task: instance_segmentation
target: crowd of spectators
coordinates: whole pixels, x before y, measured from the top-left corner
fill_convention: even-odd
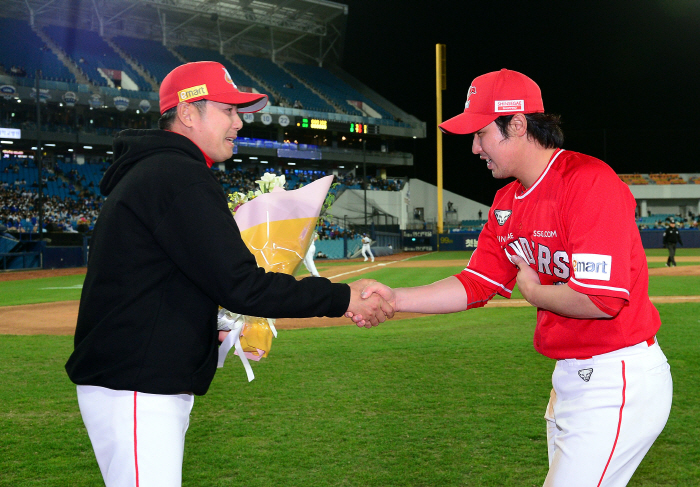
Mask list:
[[[239,192],[246,194],[259,188],[254,181],[259,179],[262,174],[254,169],[251,168],[244,170],[236,168],[228,171],[224,171],[218,170],[214,172],[215,176],[224,189],[226,193]]]
[[[698,230],[700,223],[700,215],[695,215],[692,211],[688,211],[687,217],[680,214],[672,215],[665,215],[651,222],[649,220],[649,216],[645,219],[640,217],[637,218],[637,223],[640,230],[651,229],[666,229],[672,221],[673,221],[678,229],[687,229]]]
[[[102,197],[94,197],[74,199],[55,196],[44,197],[43,211],[44,215],[43,232],[74,232],[88,233],[93,227],[103,201]],[[6,227],[8,232],[17,234],[28,233],[39,233],[39,216],[38,193],[25,188],[16,188],[0,187],[0,223]]]
[[[320,240],[334,240],[347,238],[348,239],[360,238],[360,235],[353,231],[348,229],[344,229],[337,225],[335,225],[327,219],[322,219],[316,230]]]
[[[47,181],[57,181],[59,186],[67,188],[70,197],[44,196],[44,232],[88,232],[93,228],[103,200],[96,190],[95,185],[76,169],[62,170],[60,165],[45,159],[45,172],[42,181],[44,189]],[[11,177],[4,177],[0,184],[0,223],[6,227],[10,233],[38,233],[38,183],[34,181],[28,185],[26,180],[11,181]],[[227,194],[236,191],[245,193],[258,189],[256,182],[267,169],[263,165],[255,168],[220,170],[213,172]],[[329,220],[323,219],[317,229],[320,239],[334,240],[342,238],[357,238],[359,234],[332,224]],[[287,189],[297,189],[326,175],[321,171],[288,171],[286,175],[287,179]],[[370,178],[368,189],[398,190],[401,186],[402,181]],[[7,174],[20,174],[20,167],[29,168],[34,164],[30,158],[6,164],[2,171]],[[356,179],[351,175],[333,181],[350,186],[362,183],[362,179]]]
[[[384,178],[369,177],[367,184],[367,190],[396,191],[400,191],[403,187],[404,181],[397,179],[382,179]],[[355,177],[353,173],[348,173],[340,179],[341,183],[351,188],[358,187],[360,189],[364,189],[365,181],[363,177]]]

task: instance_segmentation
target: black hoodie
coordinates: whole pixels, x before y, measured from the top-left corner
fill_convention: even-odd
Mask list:
[[[273,318],[286,317],[342,316],[349,304],[350,290],[346,284],[335,284],[324,278],[308,278],[298,281],[293,276],[266,272],[258,267],[254,257],[245,246],[230,211],[222,188],[207,165],[200,149],[183,135],[161,130],[129,130],[119,133],[114,142],[114,161],[100,183],[101,194],[108,196],[97,221],[91,242],[87,273],[82,293],[74,342],[75,349],[65,366],[69,376],[75,384],[159,394],[174,394],[190,391],[198,395],[205,394],[216,372],[218,341],[216,318],[218,304],[237,313]]]

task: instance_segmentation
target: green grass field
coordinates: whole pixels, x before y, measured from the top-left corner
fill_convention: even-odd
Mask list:
[[[253,365],[257,378],[248,384],[242,366],[231,358],[217,374],[208,394],[196,399],[187,438],[182,485],[191,487],[244,486],[541,486],[547,471],[546,437],[543,416],[548,399],[554,362],[536,353],[531,346],[536,312],[531,308],[483,308],[457,314],[390,322],[369,330],[347,327],[280,331],[269,358]],[[77,405],[74,388],[62,368],[72,349],[72,336],[10,336],[2,336],[0,398],[0,486],[94,486],[103,484]],[[670,420],[633,478],[629,486],[700,486],[700,396],[698,346],[700,339],[700,303],[658,304],[664,324],[657,335],[673,369],[674,402]],[[80,285],[82,277],[58,278],[0,283],[1,304],[79,298],[79,289],[46,289]],[[386,266],[372,276],[391,284],[411,285],[424,284],[456,272],[455,268],[403,269]],[[700,294],[700,277],[653,279],[649,289],[658,294]],[[423,256],[423,260],[463,258],[446,253]]]

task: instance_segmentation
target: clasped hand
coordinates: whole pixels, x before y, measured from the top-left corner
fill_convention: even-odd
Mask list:
[[[396,310],[396,300],[393,291],[388,287],[380,283],[370,279],[361,279],[350,284],[351,292],[351,298],[349,306],[345,316],[352,319],[359,327],[369,328],[385,321],[393,317]]]

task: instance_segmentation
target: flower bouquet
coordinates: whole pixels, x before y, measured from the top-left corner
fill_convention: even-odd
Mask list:
[[[266,172],[257,183],[261,189],[247,193],[231,193],[229,205],[244,242],[255,257],[258,265],[268,271],[284,273],[293,275],[301,263],[311,240],[334,176],[327,176],[296,190],[284,191],[285,177]],[[276,335],[273,319],[241,315],[223,308],[219,310],[218,330],[231,331],[220,346],[218,366],[222,367],[229,350],[234,347],[245,368],[249,382],[255,378],[248,360],[258,361],[269,354],[272,340]]]

